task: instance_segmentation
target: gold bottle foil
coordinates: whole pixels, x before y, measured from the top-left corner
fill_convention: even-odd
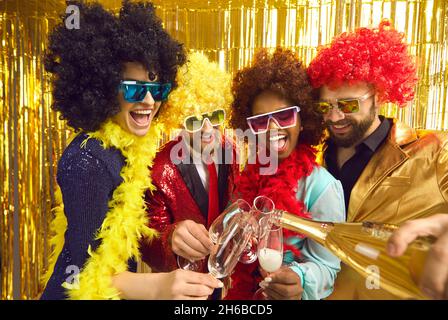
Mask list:
[[[448,130],[447,97],[447,71],[448,49],[446,40],[448,33],[448,4],[443,0],[377,1],[373,0],[202,0],[153,0],[167,30],[190,50],[203,52],[222,67],[233,73],[250,62],[256,49],[262,47],[274,48],[279,45],[297,50],[306,64],[315,56],[317,46],[329,43],[334,35],[361,26],[377,25],[382,18],[391,18],[398,30],[405,32],[412,51],[418,58],[420,83],[417,88],[415,101],[406,108],[398,109],[393,105],[385,105],[382,114],[396,117],[415,128],[433,130]],[[53,195],[57,162],[65,145],[68,132],[65,126],[50,109],[51,95],[48,78],[43,69],[43,56],[48,34],[68,4],[62,0],[1,0],[0,5],[0,36],[1,46],[0,69],[0,121],[3,133],[0,137],[0,178],[2,215],[0,220],[1,284],[1,299],[35,299],[42,289],[38,282],[38,276],[46,267],[48,253],[47,234]],[[122,0],[100,0],[106,8],[117,10]]]

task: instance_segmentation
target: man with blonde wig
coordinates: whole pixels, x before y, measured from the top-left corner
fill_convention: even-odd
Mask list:
[[[157,125],[166,133],[178,128],[183,128],[181,134],[164,145],[156,156],[152,170],[152,177],[157,190],[147,192],[148,213],[150,218],[150,226],[160,232],[160,237],[143,247],[143,258],[148,260],[154,271],[172,270],[180,267],[206,272],[205,265],[198,267],[198,263],[208,255],[212,246],[207,229],[227,204],[233,183],[233,144],[228,141],[222,133],[226,114],[231,102],[230,75],[199,53],[193,53],[188,58],[188,62],[179,70],[177,78],[179,87],[172,92],[166,108],[162,110],[159,118],[164,120]]]

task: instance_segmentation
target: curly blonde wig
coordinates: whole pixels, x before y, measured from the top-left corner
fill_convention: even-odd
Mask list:
[[[217,63],[211,62],[203,54],[195,52],[188,55],[187,62],[179,70],[176,79],[178,86],[169,96],[168,101],[163,105],[157,118],[157,124],[161,131],[168,133],[170,130],[183,128],[183,123],[185,118],[191,115],[199,116],[204,113],[218,109],[225,109],[227,119],[230,113],[230,105],[232,101],[231,88],[231,75],[221,69]]]

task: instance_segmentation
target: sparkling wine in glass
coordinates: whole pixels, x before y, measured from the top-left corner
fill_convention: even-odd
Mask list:
[[[275,223],[275,218],[271,216],[261,217],[259,222],[260,226],[259,231],[259,239],[257,253],[260,265],[268,274],[279,270],[282,265],[283,259],[283,231],[279,223]],[[254,299],[259,300],[264,299],[262,287],[254,294]]]

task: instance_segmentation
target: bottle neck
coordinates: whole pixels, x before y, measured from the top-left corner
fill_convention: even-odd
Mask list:
[[[286,229],[300,233],[314,240],[320,244],[324,245],[327,235],[333,228],[335,224],[328,222],[319,222],[306,219],[297,216],[282,210],[275,210],[279,220],[281,226]]]

